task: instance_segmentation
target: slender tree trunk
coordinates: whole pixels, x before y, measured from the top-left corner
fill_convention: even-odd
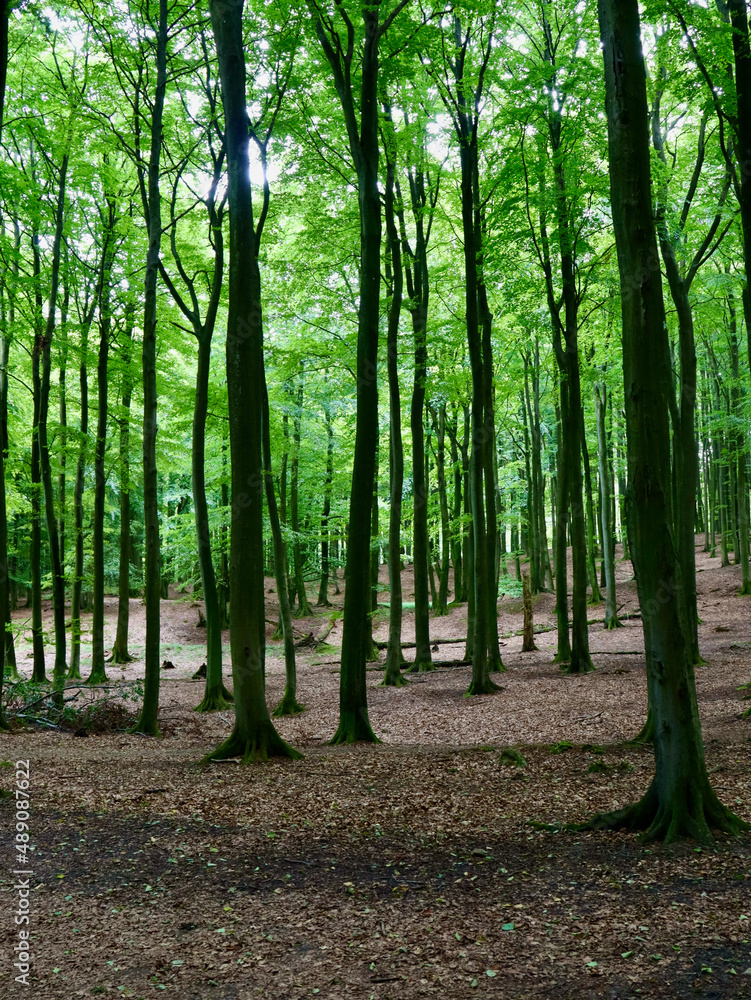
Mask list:
[[[554,534],[555,547],[554,551],[557,625],[557,652],[553,662],[565,664],[571,661],[571,649],[569,635],[567,568],[568,491],[567,484],[567,460],[562,438],[562,412],[568,405],[566,383],[560,383],[560,407],[557,407],[557,485],[555,501],[556,507],[556,526]]]
[[[394,148],[387,146],[387,176],[385,198],[385,216],[388,254],[387,263],[392,282],[387,331],[387,366],[389,390],[389,414],[390,420],[389,443],[390,496],[388,562],[390,599],[389,618],[389,632],[383,685],[388,686],[402,686],[408,683],[401,673],[403,658],[401,642],[402,617],[401,550],[402,501],[404,478],[404,460],[401,425],[402,418],[398,366],[398,334],[403,295],[403,276],[400,241],[395,219],[394,204]],[[386,116],[390,121],[390,109],[385,106]]]
[[[142,360],[144,401],[143,424],[143,463],[146,633],[145,638],[145,683],[142,710],[134,731],[157,736],[160,677],[160,605],[161,559],[159,524],[158,479],[156,456],[157,416],[158,400],[156,370],[157,289],[162,233],[159,182],[159,177],[164,101],[166,92],[168,13],[167,0],[159,0],[159,17],[156,41],[156,63],[157,77],[151,117],[151,142],[146,192],[144,199],[149,237],[145,276]]]
[[[271,456],[270,433],[270,418],[267,385],[264,377],[263,420],[263,449],[265,492],[267,507],[273,540],[274,570],[279,606],[280,623],[284,642],[285,668],[285,689],[282,699],[273,712],[274,717],[298,714],[304,710],[304,706],[298,703],[296,698],[297,686],[296,660],[292,616],[287,587],[287,558],[280,517],[274,489]]]
[[[733,380],[731,391],[732,416],[735,422],[733,437],[735,468],[737,469],[736,482],[737,491],[739,551],[742,574],[742,584],[740,593],[744,595],[751,593],[751,574],[749,570],[749,528],[747,506],[746,445],[744,428],[744,409],[742,405],[742,398],[737,331],[737,317],[734,299],[731,293],[728,298],[730,355]]]
[[[130,583],[131,530],[130,517],[130,413],[132,394],[132,338],[135,310],[135,304],[132,300],[127,303],[121,354],[123,370],[123,381],[121,405],[123,411],[119,423],[119,465],[120,481],[119,514],[120,518],[119,535],[118,611],[116,635],[111,658],[115,664],[124,664],[134,661],[128,650]]]
[[[607,404],[607,388],[603,385],[595,387],[595,395],[598,447],[598,458],[601,501],[600,506],[604,572],[606,583],[606,606],[604,627],[608,630],[618,628],[621,624],[617,616],[617,605],[614,560],[613,535],[610,523],[610,506],[611,488],[610,472],[608,463],[605,415]]]
[[[324,500],[321,521],[321,577],[317,605],[322,606],[331,606],[328,597],[328,590],[330,570],[329,553],[329,517],[330,519],[333,479],[333,466],[334,442],[330,408],[325,403],[324,411],[327,433],[327,449],[326,476],[324,486]]]
[[[106,486],[105,458],[107,437],[108,397],[108,360],[111,330],[111,275],[114,258],[114,228],[116,221],[115,201],[108,201],[109,215],[105,239],[104,262],[100,289],[99,306],[100,337],[97,368],[97,427],[94,451],[94,481],[93,570],[92,664],[87,683],[97,684],[106,682],[104,638],[104,529]]]
[[[205,609],[207,649],[206,669],[206,683],[204,697],[195,710],[203,713],[225,709],[234,699],[223,683],[221,619],[211,541],[211,531],[205,485],[205,436],[208,407],[211,345],[211,330],[204,330],[198,341],[198,358],[193,419],[191,460],[193,501],[195,517],[199,568]]]
[[[290,502],[291,527],[294,534],[293,549],[293,560],[295,587],[298,599],[298,608],[295,617],[310,617],[312,614],[304,584],[302,552],[299,537],[300,532],[299,511],[299,461],[301,442],[301,423],[303,400],[303,374],[300,372],[293,422],[293,445],[291,469]]]

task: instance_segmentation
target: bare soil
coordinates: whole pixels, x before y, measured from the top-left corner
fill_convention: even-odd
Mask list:
[[[464,644],[440,644],[433,654],[438,667],[399,690],[382,688],[376,663],[368,675],[371,720],[382,744],[336,748],[325,745],[337,726],[340,621],[327,638],[333,649],[298,651],[298,697],[307,711],[278,722],[280,732],[306,755],[302,761],[248,766],[198,763],[230,731],[231,713],[196,715],[204,683],[190,678],[204,658],[205,638],[189,595],[162,602],[162,656],[176,665],[162,674],[162,739],[115,732],[85,737],[31,727],[2,737],[4,760],[29,759],[31,772],[33,986],[14,983],[11,953],[16,940],[12,808],[2,802],[0,997],[175,997],[185,1000],[232,998],[399,1000],[426,996],[585,1000],[751,998],[751,840],[719,840],[712,848],[645,846],[623,833],[554,833],[531,828],[527,821],[573,821],[632,802],[646,790],[653,768],[651,750],[625,743],[644,723],[646,694],[641,623],[635,616],[613,633],[602,629],[603,606],[592,606],[590,639],[597,671],[585,677],[564,677],[551,662],[556,645],[552,594],[535,598],[538,652],[521,654],[521,598],[504,596],[499,603],[505,672],[496,696],[467,699],[470,668],[440,668],[440,661],[461,659]],[[708,664],[696,672],[708,765],[722,800],[750,820],[751,725],[738,686],[751,681],[751,599],[737,596],[740,571],[702,553],[697,541],[701,649]],[[285,678],[280,643],[268,641],[267,682],[269,706],[279,701]],[[466,606],[430,622],[433,639],[466,636]],[[618,563],[618,598],[624,614],[638,611],[630,564]],[[143,607],[131,602],[131,653],[143,653]],[[328,608],[296,623],[300,636],[325,630]],[[124,669],[108,665],[109,678],[128,681],[143,676],[138,660]],[[499,754],[509,746],[524,754],[526,768],[503,765]],[[116,600],[107,603],[107,642],[114,639]],[[270,638],[276,618],[272,581],[267,581]],[[21,672],[27,672],[29,644],[24,635],[18,644]],[[386,608],[379,610],[377,636],[386,638]],[[412,614],[405,614],[404,640],[414,639]],[[0,785],[12,785],[13,770],[0,770]],[[405,600],[411,600],[411,572],[404,574]]]

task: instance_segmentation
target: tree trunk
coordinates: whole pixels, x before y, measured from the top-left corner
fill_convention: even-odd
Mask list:
[[[104,638],[104,530],[106,483],[105,456],[107,437],[108,397],[108,360],[111,331],[111,275],[114,258],[114,229],[117,219],[114,200],[107,199],[108,216],[105,237],[104,259],[99,298],[99,313],[100,335],[97,369],[97,427],[94,451],[94,481],[93,566],[92,667],[86,683],[97,684],[106,682]]]
[[[273,482],[270,439],[270,417],[267,387],[264,374],[263,421],[263,449],[265,492],[267,507],[273,540],[274,572],[278,596],[280,622],[284,644],[285,666],[285,689],[282,699],[273,712],[274,717],[298,714],[304,710],[304,706],[296,701],[297,683],[295,645],[291,610],[287,585],[287,555]]]
[[[401,673],[403,658],[401,641],[402,619],[401,547],[402,500],[404,476],[404,460],[401,425],[402,418],[398,366],[398,334],[403,295],[403,277],[400,240],[396,224],[394,208],[395,138],[392,125],[388,135],[393,145],[387,145],[387,173],[385,197],[385,216],[387,239],[387,276],[390,272],[392,284],[387,327],[387,367],[389,390],[389,415],[390,419],[389,442],[390,499],[388,557],[389,587],[389,632],[383,685],[388,686],[402,686],[408,683]],[[384,108],[387,120],[391,122],[390,109],[386,104]]]
[[[142,361],[144,402],[143,423],[143,465],[146,629],[145,642],[145,680],[142,710],[134,731],[158,736],[158,717],[160,674],[160,604],[161,558],[159,528],[158,484],[156,459],[157,407],[158,402],[156,366],[157,288],[162,233],[159,180],[163,114],[167,74],[167,0],[159,0],[159,17],[156,35],[156,85],[151,114],[151,139],[147,184],[144,200],[149,238],[144,285],[144,307]]]
[[[605,630],[617,629],[621,624],[617,616],[617,608],[613,540],[614,535],[610,523],[611,484],[608,460],[605,415],[607,404],[607,389],[604,385],[595,387],[595,395],[598,449],[598,460],[600,484],[600,506],[603,558],[606,592]]]
[[[299,376],[296,401],[293,420],[293,445],[291,469],[290,502],[291,530],[294,534],[293,549],[293,562],[295,586],[298,600],[298,607],[295,617],[310,617],[312,613],[307,596],[304,583],[302,554],[299,538],[300,529],[299,516],[299,460],[301,441],[301,421],[303,401],[303,374],[301,369]]]
[[[116,636],[110,661],[118,664],[125,664],[134,661],[128,650],[130,583],[131,530],[130,517],[130,413],[132,394],[132,337],[135,309],[135,302],[131,300],[127,303],[121,354],[123,370],[122,405],[123,413],[119,422],[119,449],[120,481],[119,514],[120,518],[119,537],[118,610]]]
[[[328,588],[330,571],[329,556],[329,521],[331,509],[331,505],[333,478],[333,465],[334,441],[330,407],[325,403],[324,410],[327,433],[327,451],[326,474],[324,486],[324,500],[321,521],[321,577],[317,605],[322,606],[331,606],[328,597]]]
[[[230,638],[235,700],[235,723],[231,734],[208,758],[240,757],[246,761],[277,755],[295,758],[301,756],[281,739],[270,720],[265,697],[265,602],[263,572],[263,496],[264,492],[263,431],[264,362],[260,272],[256,251],[249,163],[249,121],[246,103],[246,79],[243,37],[243,3],[228,5],[218,0],[210,0],[210,11],[217,52],[224,107],[230,215],[229,291],[226,352],[231,471],[230,608]]]
[[[747,826],[720,803],[709,783],[702,744],[690,640],[681,593],[684,572],[672,531],[669,502],[671,474],[667,399],[669,379],[666,321],[652,206],[647,118],[646,76],[641,45],[638,0],[598,0],[605,67],[612,209],[621,279],[623,334],[624,387],[628,440],[630,521],[633,556],[645,636],[650,707],[654,716],[655,777],[642,801],[617,813],[596,817],[589,826],[622,826],[646,829],[646,840],[711,839],[710,827],[736,833]]]

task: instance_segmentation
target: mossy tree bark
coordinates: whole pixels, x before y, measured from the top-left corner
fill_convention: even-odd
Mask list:
[[[210,11],[222,87],[229,184],[230,237],[229,258],[229,297],[226,352],[231,473],[230,604],[230,637],[235,703],[235,724],[229,737],[207,759],[241,757],[243,761],[266,760],[270,756],[300,757],[299,753],[284,742],[275,729],[268,712],[265,695],[265,601],[263,579],[263,501],[265,477],[263,463],[263,415],[264,375],[261,289],[249,167],[249,120],[246,102],[246,71],[243,37],[243,2],[229,5],[218,0],[210,0]]]
[[[712,828],[736,833],[747,826],[719,802],[710,784],[705,763],[696,695],[690,638],[681,591],[684,582],[679,549],[673,538],[669,500],[671,481],[669,423],[666,398],[670,377],[664,302],[652,209],[646,83],[637,0],[598,0],[604,57],[612,208],[621,279],[623,335],[624,387],[628,438],[630,526],[634,564],[645,635],[650,703],[654,716],[656,774],[643,800],[617,813],[596,817],[588,826],[620,826],[645,829],[647,839],[674,840],[681,837],[709,840]]]
[[[145,640],[145,680],[142,710],[133,731],[158,736],[158,718],[160,675],[160,601],[161,563],[156,449],[158,400],[156,370],[157,289],[162,232],[159,175],[163,132],[162,125],[167,76],[168,0],[159,0],[159,11],[155,43],[156,84],[151,110],[151,138],[147,177],[141,169],[139,176],[143,206],[149,237],[144,284],[144,305],[142,363],[144,400],[142,453],[143,461],[146,635]]]

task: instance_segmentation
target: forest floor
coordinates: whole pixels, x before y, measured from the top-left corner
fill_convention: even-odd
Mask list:
[[[556,833],[530,828],[528,821],[575,821],[628,803],[644,793],[654,768],[651,750],[625,743],[644,723],[646,696],[641,621],[631,617],[614,633],[602,630],[603,606],[592,606],[590,640],[597,672],[568,678],[551,663],[557,633],[540,632],[537,652],[521,654],[522,600],[505,596],[499,603],[505,665],[497,696],[465,699],[470,669],[455,666],[416,676],[405,689],[382,689],[376,664],[368,675],[371,720],[382,744],[331,748],[338,713],[338,622],[323,648],[298,650],[298,697],[307,711],[277,723],[282,735],[305,754],[303,761],[251,765],[197,763],[229,733],[232,711],[206,717],[194,713],[204,682],[190,679],[204,657],[204,636],[189,598],[162,602],[162,655],[176,666],[162,674],[162,740],[113,732],[76,739],[70,732],[28,729],[5,736],[0,784],[12,785],[14,760],[30,760],[32,861],[32,990],[13,981],[15,891],[10,836],[4,836],[0,862],[0,996],[42,999],[98,996],[211,1000],[230,998],[397,1000],[417,997],[588,1000],[751,998],[751,840],[646,847],[625,833]],[[751,727],[738,686],[751,680],[751,598],[738,596],[739,571],[707,556],[697,548],[701,648],[708,664],[696,672],[708,767],[722,800],[751,820]],[[275,706],[284,688],[281,645],[268,643],[268,705]],[[433,639],[466,635],[466,606],[431,621]],[[629,564],[618,563],[618,600],[624,614],[638,609]],[[131,602],[131,653],[143,653],[143,607]],[[552,594],[535,598],[535,626],[554,627]],[[142,677],[142,661],[108,669],[118,684]],[[321,609],[315,619],[295,622],[301,633],[320,634],[328,622]],[[507,746],[523,753],[527,767],[504,766],[498,759]],[[463,642],[434,650],[436,661],[462,658]],[[107,605],[107,642],[114,638],[116,601]],[[12,806],[0,803],[3,830],[12,831]],[[404,640],[414,639],[412,614],[406,613]],[[30,644],[18,642],[22,673]],[[378,636],[386,635],[386,609],[378,618]],[[404,599],[411,600],[411,574],[406,571]],[[267,617],[277,618],[272,592]]]

